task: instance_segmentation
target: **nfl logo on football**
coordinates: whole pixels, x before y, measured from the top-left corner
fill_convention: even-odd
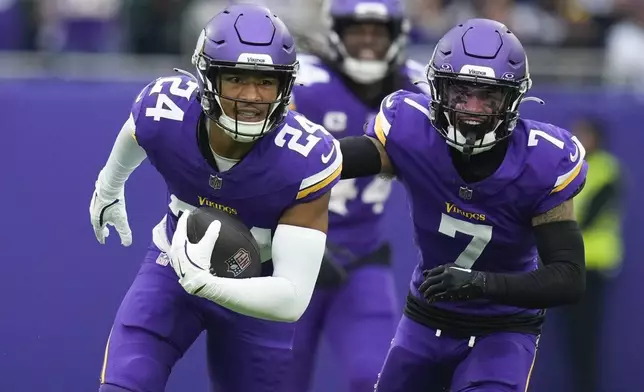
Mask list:
[[[236,277],[244,271],[251,263],[250,253],[241,247],[231,258],[226,261],[228,266],[227,271],[231,273]]]

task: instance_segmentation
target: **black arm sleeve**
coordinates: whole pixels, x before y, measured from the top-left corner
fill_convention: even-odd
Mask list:
[[[341,178],[344,179],[370,176],[379,174],[382,166],[381,162],[380,153],[374,143],[365,136],[359,136],[355,137],[346,137],[339,140],[340,144],[340,148],[343,156],[343,162]]]
[[[573,221],[559,221],[533,227],[539,254],[544,266],[532,272],[518,274],[486,273],[485,297],[499,303],[514,306],[539,309],[570,304],[579,301],[585,290],[585,258],[583,238],[577,222]]]

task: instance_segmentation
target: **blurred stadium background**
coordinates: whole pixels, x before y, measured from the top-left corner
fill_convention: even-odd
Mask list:
[[[19,52],[1,55],[0,71],[4,74],[27,76],[49,73],[98,78],[136,78],[165,71],[169,65],[186,64],[186,55],[194,49],[195,37],[206,20],[229,1],[225,0],[0,0],[0,50]],[[410,56],[421,61],[426,60],[431,52],[428,48],[451,26],[464,19],[479,16],[503,21],[530,47],[531,71],[537,80],[593,85],[603,84],[624,86],[644,90],[644,0],[407,0],[409,14],[413,25]],[[288,23],[292,31],[300,37],[303,44],[322,29],[320,9],[322,0],[254,0],[269,6]],[[156,56],[152,62],[140,56]]]
[[[190,70],[189,58],[202,25],[228,2],[220,0],[0,0],[0,129],[2,136],[0,160],[1,196],[5,225],[0,229],[5,277],[0,289],[3,307],[0,317],[0,392],[78,392],[96,390],[104,344],[114,312],[138,268],[152,229],[164,209],[164,185],[148,165],[135,173],[128,184],[128,204],[135,245],[123,250],[112,237],[104,248],[95,243],[87,213],[93,182],[138,90],[154,78],[171,73],[174,66]],[[413,27],[409,57],[424,63],[429,59],[435,42],[452,24],[477,15],[505,22],[527,45],[535,90],[547,106],[528,104],[522,114],[568,127],[591,118],[604,135],[609,149],[620,159],[626,186],[622,202],[625,251],[622,265],[605,273],[611,276],[604,296],[598,300],[608,305],[602,319],[603,331],[587,326],[601,346],[599,360],[600,392],[642,391],[641,358],[644,348],[644,291],[641,286],[644,269],[640,259],[644,211],[640,202],[644,189],[644,132],[644,0],[407,0]],[[561,310],[550,311],[530,392],[573,392],[575,382],[569,374],[579,356],[568,351]],[[415,257],[402,190],[396,190],[388,213],[396,260],[396,280],[402,301]],[[303,50],[313,45],[322,28],[319,0],[264,0],[292,28]],[[197,344],[173,374],[168,391],[207,391],[203,345]],[[323,347],[318,367],[315,392],[344,391],[330,352]]]

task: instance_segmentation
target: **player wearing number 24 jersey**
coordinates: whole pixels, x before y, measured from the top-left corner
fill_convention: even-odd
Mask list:
[[[328,343],[351,392],[372,391],[395,330],[398,314],[391,265],[391,250],[384,237],[383,214],[392,186],[391,179],[382,176],[341,180],[332,191],[329,207],[329,228],[326,253],[311,304],[298,322],[293,349],[296,359],[292,373],[295,389],[304,391],[310,388],[315,360],[322,339]],[[421,92],[414,82],[423,79],[423,65],[405,59],[404,53],[408,24],[401,0],[329,0],[324,17],[330,21],[323,46],[310,55],[299,56],[301,67],[293,93],[295,110],[323,126],[337,137],[362,135],[365,123],[375,116],[384,97],[398,89]]]
[[[169,208],[153,232],[153,242],[135,279],[122,302],[110,331],[101,378],[100,392],[163,392],[172,368],[202,332],[207,331],[208,366],[213,390],[232,392],[290,391],[285,381],[292,365],[292,341],[296,322],[310,302],[325,248],[330,190],[339,181],[342,159],[338,143],[327,131],[288,109],[298,67],[293,38],[280,20],[267,8],[247,4],[230,6],[215,16],[201,33],[193,58],[197,76],[186,73],[156,80],[141,91],[97,181],[89,212],[98,241],[104,243],[108,224],[115,226],[124,246],[132,242],[124,204],[124,183],[132,171],[147,157],[166,182]],[[237,216],[249,227],[263,250],[263,260],[272,259],[273,271],[259,278],[235,279],[213,276],[208,271],[210,257],[218,235],[218,222],[213,222],[197,245],[187,241],[186,222],[191,210],[199,206],[210,206]],[[244,266],[231,264],[232,269]]]
[[[376,391],[522,392],[526,390],[534,360],[545,308],[572,303],[581,298],[586,284],[583,240],[573,214],[573,198],[583,187],[587,171],[583,145],[568,132],[553,125],[519,118],[518,108],[531,86],[526,54],[519,40],[502,24],[491,20],[473,19],[454,27],[440,40],[426,69],[427,83],[432,91],[430,97],[399,90],[383,100],[378,114],[366,127],[366,136],[341,139],[344,158],[343,177],[356,177],[382,171],[395,174],[407,189],[420,260],[413,274],[406,305],[377,384]]]

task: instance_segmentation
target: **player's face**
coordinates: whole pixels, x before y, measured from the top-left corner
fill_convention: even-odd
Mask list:
[[[387,25],[383,23],[353,23],[344,28],[342,37],[344,45],[348,52],[349,56],[363,60],[380,60],[384,58],[391,44],[391,36],[390,31]]]
[[[450,108],[458,110],[457,119],[459,122],[463,122],[474,125],[479,125],[486,121],[489,116],[499,114],[504,101],[505,96],[504,92],[493,86],[489,86],[472,84],[459,83],[457,84],[450,84],[447,91],[448,104]]]
[[[221,105],[223,111],[229,117],[244,122],[258,122],[266,120],[271,104],[277,100],[279,91],[279,82],[277,78],[269,74],[252,71],[244,72],[232,72],[222,73],[220,77]]]

